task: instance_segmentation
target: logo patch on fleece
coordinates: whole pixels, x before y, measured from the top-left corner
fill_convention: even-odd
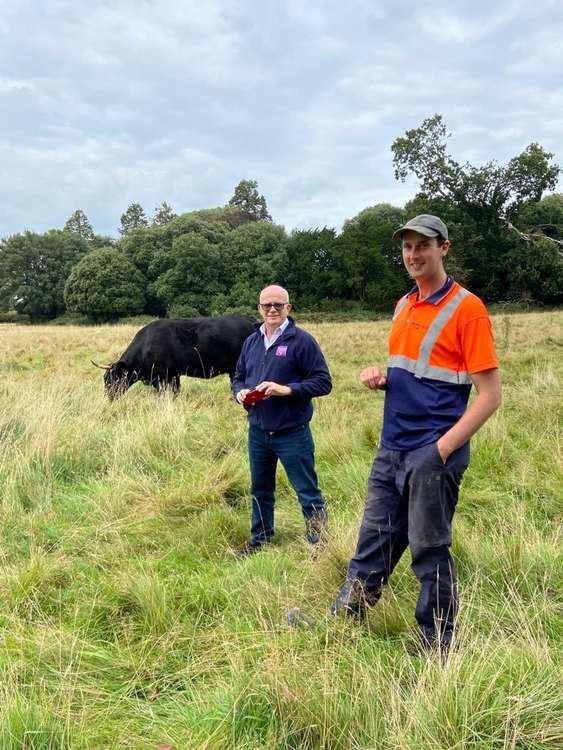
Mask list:
[[[275,354],[280,357],[285,357],[287,354],[287,346],[288,345],[284,346],[281,345],[277,347]]]

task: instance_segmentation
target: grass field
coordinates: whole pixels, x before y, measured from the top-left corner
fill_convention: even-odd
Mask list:
[[[248,537],[249,505],[245,413],[229,399],[226,375],[209,382],[183,379],[179,398],[159,397],[140,384],[113,405],[104,399],[100,372],[89,361],[110,361],[126,347],[134,327],[0,327],[0,482],[2,502],[0,560],[0,749],[11,750],[198,748],[339,750],[364,748],[518,750],[563,746],[561,513],[563,504],[563,311],[494,316],[494,323],[504,382],[504,405],[472,442],[472,463],[464,481],[456,519],[453,549],[460,577],[461,607],[457,649],[446,664],[411,656],[417,586],[406,554],[382,600],[362,625],[323,619],[354,547],[365,495],[365,485],[381,425],[382,397],[361,387],[357,375],[365,365],[383,361],[388,322],[319,324],[309,326],[324,348],[336,385],[331,396],[318,400],[313,426],[317,449],[317,468],[330,511],[331,539],[325,551],[314,561],[304,537],[299,507],[282,473],[279,477],[276,543],[271,550],[238,563],[230,550]],[[286,610],[300,605],[321,621],[316,631],[289,629]]]

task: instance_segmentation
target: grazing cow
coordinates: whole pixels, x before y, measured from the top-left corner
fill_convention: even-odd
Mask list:
[[[159,390],[169,388],[175,393],[180,389],[180,375],[201,378],[210,378],[226,372],[232,380],[243,342],[261,324],[250,317],[236,314],[213,317],[205,317],[189,319],[157,319],[139,330],[125,351],[117,361],[109,365],[95,365],[105,370],[104,377],[105,390],[110,400],[122,395],[135,382],[140,381]]]

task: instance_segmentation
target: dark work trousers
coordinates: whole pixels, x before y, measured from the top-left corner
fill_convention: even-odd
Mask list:
[[[407,546],[411,548],[412,568],[420,584],[420,592],[415,612],[423,639],[429,643],[440,642],[445,645],[451,640],[458,604],[455,566],[449,550],[452,538],[452,522],[462,476],[469,463],[469,442],[452,452],[445,465],[438,451],[436,442],[412,451],[396,451],[380,448],[374,461],[368,481],[368,494],[355,554],[348,567],[348,580],[359,579],[372,602],[376,600]]]
[[[306,521],[316,519],[326,520],[325,504],[319,488],[314,463],[314,443],[308,423],[289,430],[280,432],[266,432],[252,425],[249,429],[249,453],[251,477],[252,511],[251,544],[262,544],[268,542],[274,534],[274,515],[276,472],[278,458],[285,469],[287,476],[297,495]]]

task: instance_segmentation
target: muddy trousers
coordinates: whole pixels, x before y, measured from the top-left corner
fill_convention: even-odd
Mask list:
[[[458,605],[456,574],[454,563],[450,553],[453,517],[457,501],[460,482],[469,462],[469,443],[453,452],[444,465],[435,442],[413,451],[393,451],[381,447],[375,458],[368,482],[368,494],[355,554],[349,564],[347,581],[360,581],[367,600],[373,603],[380,595],[382,586],[386,583],[408,545],[412,558],[412,568],[420,584],[420,591],[415,613],[423,640],[430,644],[437,641],[445,645],[451,641]]]

